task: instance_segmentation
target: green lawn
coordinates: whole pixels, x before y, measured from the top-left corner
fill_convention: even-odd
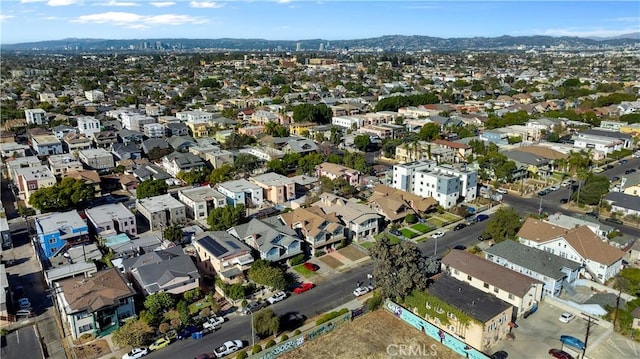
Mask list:
[[[209,301],[205,299],[202,299],[198,301],[193,303],[188,306],[189,310],[189,313],[193,315],[194,314],[198,313],[203,309],[211,306],[211,302],[210,304]]]
[[[432,228],[422,223],[418,223],[412,226],[411,227],[411,228],[423,234],[428,232],[432,230]]]
[[[461,219],[461,217],[452,213],[446,212],[437,215],[447,221],[451,222],[456,221]]]
[[[294,266],[293,268],[294,270],[301,275],[305,277],[309,277],[315,275],[315,272],[309,270],[302,266],[304,265],[301,264],[297,266]]]
[[[442,227],[444,225],[444,221],[438,218],[432,217],[428,219],[427,222],[428,223],[433,226],[433,227],[438,228]]]
[[[366,249],[370,249],[374,244],[373,242],[364,242],[359,244],[360,246]]]
[[[419,235],[418,234],[414,232],[409,229],[405,228],[404,228],[400,230],[400,231],[404,237],[408,238],[410,239],[415,237]]]

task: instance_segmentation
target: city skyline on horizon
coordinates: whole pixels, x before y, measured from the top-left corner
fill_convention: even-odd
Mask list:
[[[285,0],[185,1],[94,0],[3,0],[0,18],[0,42],[4,44],[77,38],[121,39],[170,38],[212,39],[221,38],[256,39],[297,41],[306,39],[343,40],[371,38],[387,35],[418,35],[446,38],[548,35],[553,36],[601,37],[605,38],[640,32],[640,2],[632,1],[605,2],[601,1],[540,1],[536,2],[470,1],[433,2],[421,1],[325,1]],[[487,25],[486,19],[500,18]]]

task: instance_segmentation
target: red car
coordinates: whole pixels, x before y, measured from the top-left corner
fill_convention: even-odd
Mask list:
[[[570,354],[564,351],[557,349],[550,349],[548,353],[555,358],[560,359],[575,359]]]
[[[305,292],[313,288],[315,284],[311,283],[302,283],[301,285],[296,288],[295,288],[293,292],[296,294],[300,294]]]
[[[320,267],[316,264],[309,262],[305,262],[302,266],[308,270],[313,271],[317,271],[319,268]]]

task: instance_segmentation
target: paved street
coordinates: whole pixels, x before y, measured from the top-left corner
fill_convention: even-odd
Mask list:
[[[6,359],[41,358],[43,355],[41,351],[35,326],[29,325],[12,332],[7,335],[2,337],[2,345],[0,351],[0,357]]]

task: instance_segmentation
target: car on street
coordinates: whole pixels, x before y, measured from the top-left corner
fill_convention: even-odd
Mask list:
[[[232,341],[227,341],[225,342],[214,350],[214,353],[217,358],[221,358],[231,354],[243,348],[243,344],[241,340],[230,340]]]
[[[316,264],[309,262],[305,262],[303,265],[304,268],[310,271],[314,271],[314,272],[318,270],[319,268],[320,267]]]
[[[596,212],[590,211],[592,212],[586,212],[585,214],[586,216],[590,216],[596,218],[600,217],[598,216],[600,215]]]
[[[623,221],[617,218],[606,218],[605,221],[608,222],[620,225],[623,225]]]
[[[281,301],[285,299],[286,299],[287,295],[285,292],[281,291],[274,293],[271,297],[267,298],[267,302],[269,302],[269,304],[273,304]]]
[[[564,323],[568,323],[575,318],[575,315],[571,313],[567,312],[563,312],[559,318],[559,322],[560,321]]]
[[[479,235],[478,238],[479,241],[483,241],[492,239],[492,236],[488,234],[481,234],[483,235]]]
[[[508,354],[506,351],[500,350],[491,355],[491,359],[506,359],[508,358]]]
[[[615,176],[611,178],[610,181],[611,182],[616,182],[620,180],[620,177],[616,176]]]
[[[476,222],[480,222],[489,219],[489,215],[485,214],[478,214],[475,219]]]
[[[367,287],[357,287],[353,292],[353,294],[357,297],[359,297],[368,293],[369,292],[369,288]]]
[[[508,194],[508,191],[507,190],[502,188],[498,188],[497,190],[496,188],[496,192],[502,194]]]
[[[29,309],[31,308],[31,304],[28,298],[23,297],[18,300],[18,302],[20,309]]]
[[[214,359],[216,358],[215,354],[211,353],[202,353],[195,357],[194,359]]]
[[[636,172],[636,169],[632,168],[625,170],[625,174],[630,174]]]
[[[466,246],[462,245],[456,245],[456,246],[452,248],[455,250],[466,250],[467,248]]]
[[[556,185],[553,185],[549,187],[549,190],[552,191],[556,191],[560,189],[560,187]]]
[[[545,190],[542,190],[537,193],[539,197],[540,196],[544,196],[548,194],[549,193],[551,192],[547,189],[543,189]]]
[[[256,313],[255,312],[263,308],[267,305],[265,302],[257,301],[252,302],[248,303],[244,311],[244,314],[247,315],[251,314],[252,312]]]
[[[144,347],[139,347],[141,348],[134,348],[129,352],[123,355],[121,359],[137,359],[141,358],[145,356],[149,353],[148,349]]]
[[[573,183],[572,180],[564,180],[561,184],[562,187],[568,187]]]
[[[293,292],[296,294],[300,294],[305,292],[313,288],[314,286],[314,284],[312,283],[306,282],[299,285],[299,286],[295,288]]]
[[[620,165],[626,164],[628,161],[625,159],[623,159],[618,162]]]
[[[192,336],[192,334],[198,332],[199,328],[195,326],[191,325],[187,326],[178,332],[177,339],[180,340],[186,339]]]
[[[567,204],[568,202],[568,198],[562,198],[561,200],[560,198],[560,203],[563,204]]]
[[[161,349],[169,345],[171,341],[165,337],[161,337],[163,338],[159,338],[152,343],[153,344],[149,345],[149,350],[152,351]]]
[[[453,229],[455,231],[460,230],[466,227],[466,224],[462,223],[460,223],[456,225]]]
[[[203,329],[207,330],[208,331],[213,331],[219,329],[225,321],[224,317],[214,316],[209,318],[203,323]]]
[[[550,349],[548,353],[553,357],[557,359],[575,359],[570,354],[562,350],[558,349]]]
[[[444,232],[440,231],[437,231],[435,232],[430,236],[435,239],[438,238],[443,237],[445,235]]]

